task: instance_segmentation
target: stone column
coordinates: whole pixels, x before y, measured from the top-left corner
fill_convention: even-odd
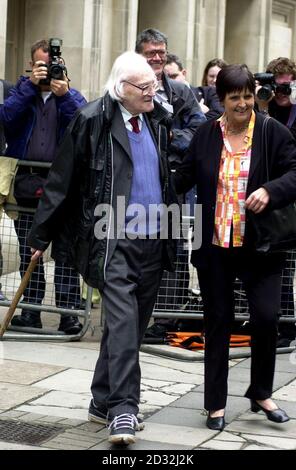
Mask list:
[[[5,78],[5,64],[6,42],[6,34],[7,12],[7,0],[0,0],[0,9],[1,13],[0,18],[0,78]]]
[[[253,72],[263,71],[268,60],[268,50],[269,34],[272,10],[272,0],[239,0],[227,0],[226,23],[225,48],[225,59],[230,62],[246,63]]]
[[[138,0],[85,0],[83,35],[83,60],[82,89],[85,93],[89,90],[88,99],[94,99],[102,94],[104,86],[115,58],[123,52],[127,50],[134,50],[136,36],[137,32]]]
[[[195,85],[199,85],[204,67],[209,59],[219,56],[223,56],[224,38],[225,0],[162,0],[162,3],[158,0],[139,0],[139,31],[152,26],[163,32],[168,36],[168,47],[169,51],[178,55],[187,69],[188,75],[188,80]]]
[[[216,58],[224,59],[224,42],[225,26],[226,0],[201,0],[196,2],[196,12],[194,24],[195,35],[192,59],[192,83],[196,85],[201,85],[201,81],[204,69],[209,60]]]

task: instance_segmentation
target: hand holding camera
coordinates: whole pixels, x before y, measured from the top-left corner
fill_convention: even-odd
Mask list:
[[[45,86],[58,96],[63,96],[69,89],[69,80],[67,77],[67,70],[61,55],[62,40],[57,38],[51,38],[49,41],[49,49],[48,53],[49,59],[48,63],[40,60],[35,62],[32,69],[30,79],[35,85]]]
[[[36,61],[32,69],[30,79],[33,84],[37,86],[39,85],[41,80],[46,80],[47,78],[47,65],[45,62],[41,61]]]
[[[66,94],[68,92],[69,88],[69,82],[68,78],[64,75],[63,80],[58,79],[51,79],[50,86],[51,91],[57,96],[62,96]]]
[[[254,76],[255,79],[260,86],[256,92],[256,101],[267,105],[273,98],[276,94],[285,96],[289,97],[291,104],[295,104],[296,100],[296,85],[295,81],[282,83],[277,83],[274,74],[270,73],[255,73]]]

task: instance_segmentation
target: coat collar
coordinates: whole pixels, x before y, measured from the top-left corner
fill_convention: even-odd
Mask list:
[[[111,125],[111,133],[114,139],[116,139],[118,143],[119,143],[130,158],[132,159],[130,145],[126,129],[122,115],[122,114],[118,105],[116,103],[116,105]]]

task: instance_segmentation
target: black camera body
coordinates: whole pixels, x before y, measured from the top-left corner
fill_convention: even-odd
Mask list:
[[[260,100],[267,101],[271,98],[272,94],[272,92],[275,92],[276,88],[276,84],[274,76],[274,74],[270,73],[255,73],[254,76],[255,80],[257,80],[261,86],[262,87],[258,90],[257,95]]]
[[[273,92],[276,93],[280,93],[283,95],[290,96],[292,90],[291,89],[290,83],[277,84],[275,80],[274,74],[270,73],[255,73],[254,76],[255,80],[257,80],[261,86],[257,93],[257,96],[260,100],[267,101],[271,98]]]
[[[67,71],[66,66],[62,63],[61,54],[61,48],[63,41],[58,38],[50,38],[49,41],[49,59],[50,59],[48,64],[41,66],[46,66],[48,70],[47,78],[39,81],[41,85],[49,85],[51,80],[51,79],[62,80],[64,79],[64,75],[67,75]]]

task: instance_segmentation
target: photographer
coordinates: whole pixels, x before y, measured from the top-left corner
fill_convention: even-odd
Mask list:
[[[263,91],[263,97],[261,86],[257,91],[256,101],[258,109],[261,113],[268,114],[289,128],[295,139],[296,137],[296,105],[291,103],[291,84],[296,78],[296,63],[288,58],[280,57],[273,60],[267,65],[266,73],[271,74],[270,77],[266,77],[266,79],[260,80],[260,76],[266,76],[266,74],[255,74],[255,77],[264,90]]]
[[[86,101],[78,91],[70,88],[60,51],[61,40],[55,39],[49,41],[42,39],[31,46],[31,75],[27,77],[21,76],[15,88],[0,110],[0,120],[3,125],[7,144],[6,155],[20,159],[39,162],[53,162],[57,152],[57,148],[66,129],[77,109],[84,105]],[[48,169],[39,167],[35,166],[20,166],[15,179],[15,198],[20,206],[28,208],[36,208],[43,190],[43,185],[47,177]],[[30,309],[30,304],[41,304],[45,294],[45,280],[42,260],[40,260],[24,293],[23,303],[29,303],[28,308],[23,309],[20,316],[15,316],[12,320],[12,325],[20,327],[29,327],[42,328],[40,313]],[[56,306],[60,308],[78,308],[80,304],[80,286],[78,274],[65,264],[56,262],[55,267],[55,282]],[[15,228],[18,238],[21,262],[20,269],[21,277],[25,272],[31,259],[31,253],[26,241],[27,235],[32,225],[33,215],[26,212],[19,212],[19,216],[15,223]],[[63,316],[60,321],[59,330],[67,334],[76,334],[82,329],[77,316]]]
[[[13,84],[10,82],[6,80],[0,79],[0,107],[3,105],[4,101],[9,95],[10,90],[13,88]],[[6,145],[3,127],[1,121],[0,122],[0,155],[3,155],[5,153]],[[3,260],[2,249],[1,240],[0,243],[0,277],[2,276],[3,270]],[[6,296],[3,294],[2,289],[2,285],[0,281],[0,301],[6,300]],[[1,219],[1,214],[0,217]]]
[[[296,79],[296,65],[294,61],[284,57],[280,57],[271,61],[268,65],[266,70],[266,74],[255,74],[255,77],[262,87],[258,87],[257,92],[256,100],[259,111],[264,114],[269,115],[289,128],[296,140],[296,110],[295,97],[293,100],[293,86],[291,87],[292,82]],[[290,316],[294,316],[294,300],[293,289],[295,266],[295,253],[292,252],[287,255],[285,265],[282,276],[283,280],[281,298],[281,313]],[[295,339],[296,333],[296,328],[295,323],[279,323],[279,336],[277,346],[282,347],[289,346],[291,341]],[[270,73],[270,76],[265,75]]]

